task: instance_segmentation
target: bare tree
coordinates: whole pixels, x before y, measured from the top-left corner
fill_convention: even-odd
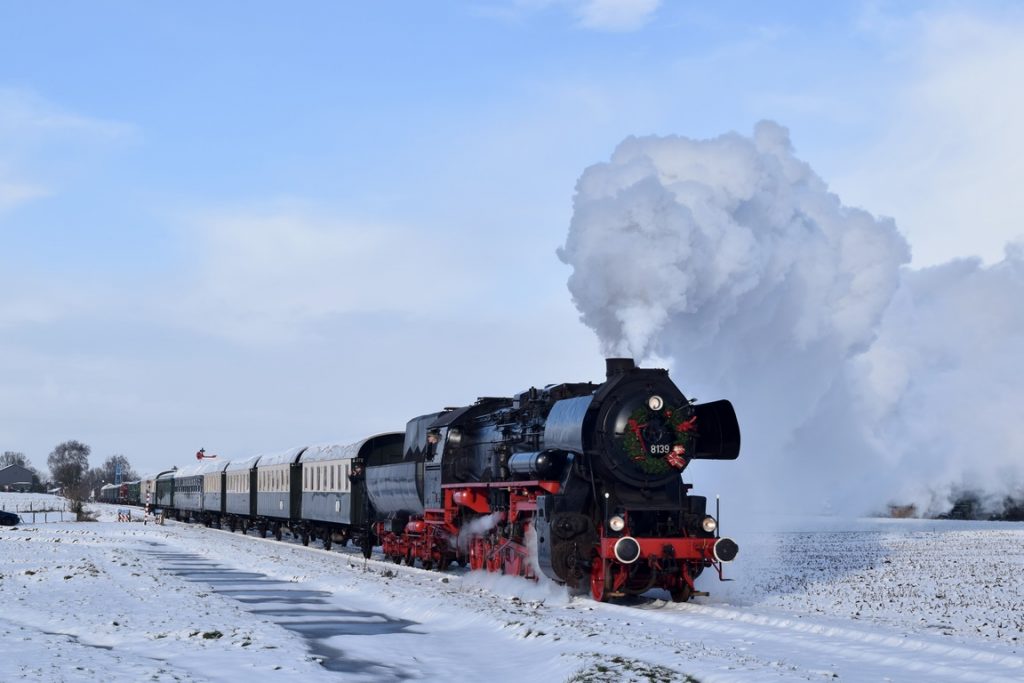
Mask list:
[[[17,465],[31,469],[29,462],[24,453],[11,451],[5,451],[0,457],[0,468],[6,467],[12,465]]]
[[[112,480],[105,479],[104,470],[98,467],[89,469],[83,473],[79,486],[80,490],[92,495],[98,495],[99,489],[105,484],[112,483]]]
[[[116,483],[117,468],[120,464],[121,472],[121,483],[135,480],[139,478],[138,474],[134,470],[125,456],[121,454],[117,454],[109,457],[100,468],[103,472],[103,480],[109,483]]]
[[[88,469],[88,457],[91,451],[90,447],[75,440],[71,440],[58,444],[48,457],[47,461],[54,481],[64,488],[66,496],[75,500],[81,500],[84,492],[79,490],[84,476]]]

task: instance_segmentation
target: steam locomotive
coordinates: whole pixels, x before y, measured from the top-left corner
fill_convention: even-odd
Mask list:
[[[690,495],[691,485],[682,482],[681,473],[692,459],[735,459],[739,453],[739,428],[733,408],[727,400],[693,406],[662,369],[637,369],[631,359],[608,359],[605,383],[561,384],[525,391],[511,398],[482,398],[472,405],[418,417],[408,423],[402,453],[389,461],[371,458],[364,462],[367,497],[379,519],[372,527],[386,557],[411,563],[417,559],[426,567],[467,561],[472,568],[534,577],[538,571],[555,581],[577,587],[587,583],[595,600],[644,592],[655,587],[667,589],[675,601],[687,601],[695,591],[694,580],[706,567],[720,568],[738,555],[737,543],[717,535],[717,520],[707,514],[706,497]]]
[[[695,405],[675,386],[664,369],[638,369],[631,359],[609,359],[604,383],[570,383],[531,388],[512,397],[482,398],[473,404],[410,419],[405,431],[377,435],[348,446],[309,446],[232,462],[207,461],[189,470],[167,472],[141,481],[140,496],[156,491],[156,502],[166,513],[244,532],[251,528],[281,538],[284,529],[308,542],[356,542],[368,558],[377,544],[392,562],[419,563],[426,569],[469,564],[471,568],[531,577],[543,576],[590,593],[598,602],[662,587],[678,602],[696,594],[694,580],[709,566],[721,577],[723,565],[737,557],[738,544],[720,535],[704,496],[692,495],[681,474],[694,459],[732,460],[739,455],[740,435],[735,412],[727,400]]]

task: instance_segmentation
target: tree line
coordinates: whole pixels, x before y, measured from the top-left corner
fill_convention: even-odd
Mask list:
[[[121,482],[136,480],[139,476],[124,455],[116,454],[109,457],[99,466],[90,468],[89,459],[91,448],[87,445],[76,440],[59,443],[47,457],[49,476],[45,476],[33,466],[24,453],[13,451],[5,451],[0,457],[0,468],[12,465],[18,465],[27,469],[32,473],[31,491],[43,492],[59,487],[63,494],[73,500],[86,500],[96,493],[104,484],[115,483],[118,467],[120,466]]]

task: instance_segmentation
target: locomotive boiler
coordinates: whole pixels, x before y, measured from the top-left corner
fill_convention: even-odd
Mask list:
[[[662,587],[677,601],[687,601],[695,592],[694,581],[706,567],[714,567],[721,577],[722,564],[737,557],[737,543],[719,536],[716,519],[708,514],[705,497],[693,495],[681,475],[693,459],[732,460],[739,455],[740,435],[735,413],[728,400],[693,405],[661,369],[640,369],[630,359],[609,359],[604,383],[565,383],[530,389],[512,397],[482,398],[472,405],[421,416],[407,423],[403,451],[362,461],[367,500],[376,519],[373,530],[387,558],[430,567],[467,562],[474,568],[527,576],[542,574],[562,584],[589,589],[597,601]]]

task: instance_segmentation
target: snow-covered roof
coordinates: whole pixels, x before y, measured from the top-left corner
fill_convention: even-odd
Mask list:
[[[322,444],[309,446],[301,456],[301,462],[312,462],[341,459],[351,459],[357,457],[360,451],[367,442],[380,437],[396,434],[396,432],[382,432],[368,437],[356,442],[348,444]]]
[[[235,472],[243,470],[248,470],[255,466],[262,456],[260,455],[256,455],[243,460],[236,460],[230,461],[223,471],[227,472]]]
[[[201,474],[204,463],[200,463],[179,468],[173,475],[176,478],[181,478],[195,476]]]
[[[259,466],[262,467],[294,463],[298,457],[306,448],[305,446],[290,448],[284,451],[262,455],[259,461]]]
[[[230,463],[230,461],[222,459],[207,459],[198,464],[195,469],[195,474],[209,474],[223,471]]]
[[[317,462],[331,460],[350,459],[356,456],[359,449],[366,440],[352,444],[322,444],[309,446],[302,455],[301,462]]]

